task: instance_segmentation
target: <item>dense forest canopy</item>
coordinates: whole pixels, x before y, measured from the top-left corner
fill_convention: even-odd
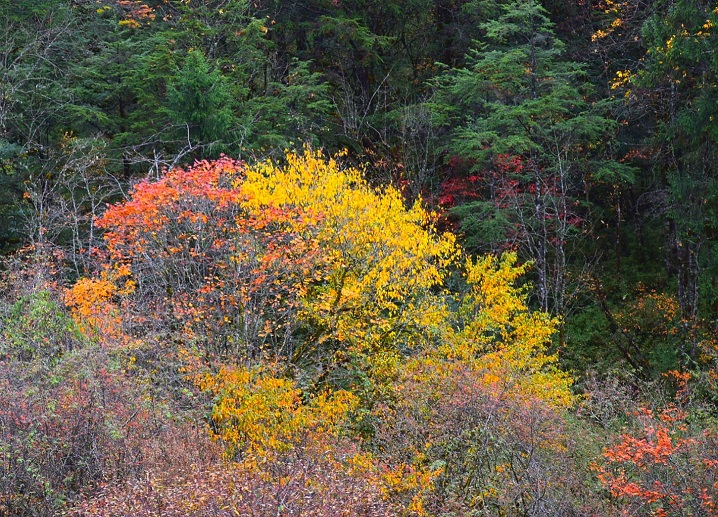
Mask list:
[[[699,0],[293,0],[0,0],[0,516],[275,515],[463,516],[468,515],[718,515],[718,369],[718,3]]]

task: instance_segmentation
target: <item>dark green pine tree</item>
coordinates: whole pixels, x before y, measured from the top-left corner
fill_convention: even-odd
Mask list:
[[[179,127],[178,131],[186,132],[187,140],[191,145],[212,147],[228,140],[228,135],[233,122],[233,110],[234,100],[226,79],[219,70],[212,70],[202,51],[194,50],[188,52],[183,64],[169,83],[168,92],[168,110],[170,117]],[[212,155],[211,151],[203,155]]]
[[[188,106],[182,96],[211,88],[207,81],[208,76],[219,81],[206,102],[213,102],[213,113],[199,124],[210,132],[202,137],[214,139],[210,155],[222,151],[233,154],[264,156],[309,142],[319,146],[327,135],[333,134],[328,125],[332,118],[327,84],[320,74],[312,71],[309,62],[281,50],[275,40],[281,29],[276,20],[258,15],[259,3],[242,0],[204,2],[177,6],[180,15],[171,22],[172,30],[166,32],[180,52],[198,52],[205,58],[202,64],[200,56],[188,57],[172,78],[169,89],[169,114],[173,124],[198,127],[198,120],[188,121],[189,110],[194,111],[193,118],[202,115],[195,109]],[[231,123],[226,127],[228,109],[231,113]],[[179,95],[180,86],[185,90]]]
[[[584,268],[585,259],[571,254],[578,250],[577,241],[582,236],[581,219],[586,217],[586,207],[579,204],[589,175],[630,179],[631,170],[605,158],[602,141],[615,125],[605,116],[607,105],[591,101],[591,89],[582,66],[564,59],[564,44],[556,38],[553,26],[539,2],[531,0],[498,5],[495,17],[481,25],[485,35],[467,58],[467,68],[448,71],[437,81],[445,124],[454,128],[447,151],[474,165],[472,173],[483,181],[478,200],[455,209],[468,238],[480,245],[493,241],[515,246],[534,264],[538,302],[542,309],[563,315],[569,307],[571,290],[575,287],[569,273],[571,267]]]

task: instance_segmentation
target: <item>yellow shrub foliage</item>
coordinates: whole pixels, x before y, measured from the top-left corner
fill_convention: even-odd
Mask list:
[[[547,347],[558,329],[559,320],[544,312],[529,310],[527,303],[527,286],[516,286],[517,279],[526,272],[527,265],[517,265],[516,253],[506,253],[500,258],[489,256],[466,261],[465,273],[469,291],[461,300],[457,314],[458,322],[448,327],[445,341],[438,353],[444,358],[469,363],[474,368],[484,372],[483,378],[486,383],[496,383],[512,390],[517,390],[524,395],[532,395],[558,406],[567,407],[573,404],[574,398],[570,389],[572,378],[557,367],[558,356],[547,352]]]
[[[307,401],[302,400],[301,393],[292,380],[275,376],[261,368],[249,369],[236,367],[223,369],[217,374],[204,376],[199,383],[200,387],[213,393],[216,399],[212,415],[214,424],[213,437],[226,443],[229,457],[246,452],[255,457],[264,457],[288,451],[309,440],[316,440],[318,435],[336,433],[350,410],[356,407],[358,400],[353,394],[343,390],[320,394]]]

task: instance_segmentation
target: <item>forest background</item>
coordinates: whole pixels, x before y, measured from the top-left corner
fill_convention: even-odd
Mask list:
[[[3,258],[0,323],[0,515],[718,515],[716,392],[718,344],[718,34],[718,3],[698,0],[524,0],[254,1],[0,0],[0,246]]]

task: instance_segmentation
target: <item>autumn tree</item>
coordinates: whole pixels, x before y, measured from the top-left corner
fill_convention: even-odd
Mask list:
[[[137,184],[130,200],[111,207],[97,223],[106,230],[110,266],[127,265],[137,289],[131,296],[133,307],[126,320],[137,329],[183,330],[188,338],[203,341],[210,351],[238,360],[276,355],[316,370],[319,377],[329,375],[337,358],[335,352],[359,354],[368,361],[418,346],[428,329],[442,322],[446,308],[431,292],[442,285],[446,267],[455,253],[453,239],[429,230],[430,217],[418,203],[407,210],[398,191],[389,188],[379,192],[368,186],[357,169],[342,168],[336,160],[327,160],[309,149],[303,155],[288,154],[284,165],[268,161],[249,167],[226,158],[168,172],[160,181]]]
[[[525,301],[526,291],[512,285],[526,267],[515,267],[515,256],[508,255],[498,264],[491,257],[464,265],[469,289],[459,301],[451,301],[448,293],[443,292],[446,277],[457,264],[458,251],[451,237],[431,230],[431,216],[417,203],[407,209],[399,192],[390,188],[377,192],[362,179],[360,172],[308,149],[302,155],[288,154],[284,165],[268,161],[250,167],[228,159],[198,163],[193,168],[171,170],[160,181],[139,183],[129,201],[111,207],[98,223],[107,230],[109,266],[126,268],[134,291],[127,296],[137,312],[127,314],[127,322],[146,330],[152,328],[180,331],[193,340],[204,340],[206,348],[232,361],[277,356],[301,368],[314,379],[335,384],[356,367],[371,375],[392,375],[403,358],[442,342],[444,353],[465,360],[479,356],[495,378],[514,378],[515,372],[526,372],[525,390],[564,400],[570,380],[554,368],[555,358],[544,351],[559,322],[544,313],[530,313]],[[452,315],[448,307],[456,305],[459,311]]]
[[[343,453],[343,442],[333,437],[359,406],[371,405],[371,394],[381,391],[396,373],[403,359],[438,338],[446,323],[447,307],[439,292],[457,252],[452,237],[431,230],[431,217],[418,203],[407,209],[399,192],[389,188],[379,191],[369,186],[357,169],[347,168],[308,149],[301,155],[288,153],[284,163],[265,161],[251,167],[225,158],[167,172],[159,181],[138,183],[129,201],[112,206],[98,223],[107,231],[107,274],[95,280],[80,280],[72,290],[73,309],[95,319],[98,314],[82,300],[103,286],[121,300],[125,328],[137,335],[160,334],[178,342],[184,376],[214,396],[212,435],[227,446],[228,458],[238,460],[243,468],[264,471],[279,483],[295,474],[294,449],[313,463],[325,447],[339,447],[335,465],[349,476],[364,476],[377,491],[384,486],[377,461],[359,451]],[[224,364],[217,374],[206,368]]]

